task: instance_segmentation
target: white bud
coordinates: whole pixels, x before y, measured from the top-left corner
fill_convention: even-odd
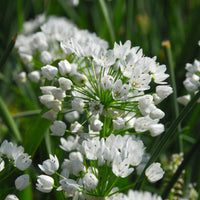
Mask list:
[[[19,200],[17,196],[13,194],[10,194],[6,196],[5,200]]]
[[[52,61],[52,56],[50,52],[46,51],[42,51],[41,56],[40,54],[40,59],[42,63],[46,64],[50,64]]]
[[[29,175],[27,174],[26,174],[19,176],[15,181],[15,186],[17,190],[22,191],[23,190],[30,185],[29,179]]]
[[[58,63],[59,69],[60,74],[63,76],[64,76],[69,73],[71,72],[71,65],[67,60],[63,60]]]
[[[73,112],[66,113],[64,116],[65,120],[69,123],[71,123],[79,119],[79,115],[78,111],[71,111]]]
[[[150,112],[150,117],[153,119],[162,119],[165,115],[165,113],[161,110],[157,108],[153,110]]]
[[[159,180],[163,177],[164,173],[163,169],[161,168],[161,164],[159,163],[153,163],[146,169],[145,174],[147,177],[149,181],[153,183],[158,181]]]
[[[48,111],[43,114],[42,117],[52,121],[56,120],[57,116],[57,112],[51,109],[51,110]]]
[[[100,120],[96,119],[92,120],[90,124],[90,128],[94,131],[100,131],[102,128],[103,124]]]
[[[79,123],[76,121],[75,123],[71,124],[71,125],[70,129],[72,134],[79,134],[83,132],[83,126]]]
[[[162,124],[153,124],[149,126],[149,130],[152,137],[155,137],[159,135],[164,132],[164,125]]]
[[[20,83],[25,83],[27,79],[26,74],[26,72],[22,72],[18,74],[15,78],[16,81]]]
[[[52,177],[45,175],[42,175],[38,176],[38,177],[36,185],[36,189],[42,192],[47,193],[51,192],[51,191],[53,188],[54,183],[54,179]]]
[[[60,88],[65,91],[66,90],[71,90],[71,87],[73,84],[71,80],[63,77],[62,77],[58,79]]]
[[[56,121],[58,120],[54,121],[52,125],[50,127],[51,132],[52,131],[51,135],[58,136],[63,136],[65,133],[66,128],[66,124],[62,121]]]
[[[46,106],[49,104],[47,103],[54,100],[54,96],[50,94],[46,94],[39,97],[41,103]]]
[[[54,78],[57,74],[58,70],[56,67],[49,65],[47,65],[41,68],[41,74],[46,78],[49,80],[53,80]]]
[[[171,87],[166,85],[160,85],[156,87],[156,92],[157,94],[162,100],[168,97],[173,91]]]
[[[0,173],[5,167],[5,162],[0,156]]]
[[[61,88],[53,88],[51,91],[54,97],[59,100],[62,101],[63,101],[63,100],[66,96],[65,90],[64,92]]]
[[[115,120],[113,120],[113,127],[115,130],[119,130],[125,128],[125,120],[120,117],[119,117]]]
[[[179,103],[185,106],[188,104],[191,99],[191,95],[189,94],[187,95],[185,95],[177,98],[178,103]]]
[[[30,80],[31,81],[36,83],[39,82],[40,78],[40,72],[38,71],[33,71],[29,73],[28,76],[28,77]]]
[[[84,109],[84,105],[85,105],[82,99],[80,98],[74,98],[71,103],[72,105],[72,109],[81,113],[81,111],[82,113]]]

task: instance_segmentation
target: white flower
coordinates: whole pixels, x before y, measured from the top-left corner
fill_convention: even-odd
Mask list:
[[[64,76],[69,73],[71,72],[71,65],[67,60],[63,60],[58,63],[59,69],[60,74],[63,76]]]
[[[10,194],[6,196],[5,200],[19,200],[17,196],[13,194]]]
[[[101,85],[103,89],[103,90],[112,89],[114,84],[114,80],[112,76],[108,75],[107,75],[101,78]]]
[[[72,105],[72,109],[81,113],[82,112],[83,112],[85,104],[84,103],[82,99],[80,98],[74,98],[71,103]]]
[[[41,166],[40,164],[38,165],[39,167],[45,174],[50,175],[54,174],[56,170],[57,171],[59,167],[59,162],[56,156],[57,155],[53,156],[51,154],[49,155],[50,159],[45,160],[42,164]]]
[[[130,175],[134,170],[134,168],[129,168],[130,163],[129,160],[130,159],[126,159],[122,160],[121,156],[115,156],[115,158],[112,164],[112,171],[117,177],[121,177],[124,178]]]
[[[21,191],[30,185],[29,179],[29,175],[27,174],[25,174],[20,176],[15,180],[15,184],[16,190],[17,188],[20,192]]]
[[[67,197],[71,197],[74,196],[75,192],[79,189],[79,185],[72,179],[64,179],[59,182],[61,185],[61,189],[64,190]]]
[[[89,173],[86,174],[83,178],[83,184],[86,190],[90,191],[95,189],[96,188],[98,184],[98,180],[94,174],[89,172]]]
[[[54,179],[52,177],[45,175],[42,175],[38,176],[38,177],[36,185],[36,189],[42,192],[47,193],[51,192],[51,191],[53,188],[54,183]]]
[[[60,141],[61,145],[59,147],[65,151],[69,152],[77,148],[78,144],[78,142],[79,136],[74,137],[72,136],[68,136],[67,140],[64,138],[60,138]]]
[[[71,90],[71,87],[73,84],[71,80],[63,77],[62,77],[58,79],[60,88],[65,91],[66,90]]]
[[[40,79],[40,72],[38,71],[33,71],[28,74],[28,78],[33,82],[38,83]]]
[[[158,181],[159,180],[163,177],[164,173],[163,169],[161,168],[161,164],[159,163],[153,163],[146,169],[145,174],[147,177],[149,181],[153,183]]]
[[[47,66],[43,66],[41,69],[41,74],[46,78],[49,80],[52,80],[56,77],[58,70],[56,67],[49,65],[45,65]]]
[[[122,45],[121,41],[119,45],[115,42],[114,44],[114,48],[113,51],[114,49],[114,54],[115,58],[121,59],[125,58],[125,57],[129,52],[131,47],[131,43],[130,40],[128,40]]]
[[[100,101],[90,101],[89,103],[89,107],[92,114],[94,115],[101,114],[103,110],[103,106],[104,107],[101,103]]]
[[[0,173],[5,167],[5,162],[0,156]]]
[[[85,154],[87,159],[92,160],[97,160],[98,157],[97,156],[100,149],[101,148],[99,138],[97,137],[95,137],[89,140],[84,140],[82,144],[83,149],[83,153]]]
[[[78,134],[83,133],[83,126],[78,122],[76,121],[72,124],[71,125],[70,129],[72,134]]]
[[[56,122],[55,120],[51,126],[50,127],[51,132],[52,131],[51,135],[58,136],[63,136],[65,133],[66,128],[66,124],[62,121],[60,121],[56,120]]]
[[[183,83],[185,87],[189,92],[193,92],[197,91],[200,85],[200,83],[192,78],[193,77],[189,77],[185,79]]]
[[[30,157],[27,153],[23,153],[19,155],[14,162],[16,167],[20,170],[23,171],[25,170],[31,165],[32,161],[30,158]]]

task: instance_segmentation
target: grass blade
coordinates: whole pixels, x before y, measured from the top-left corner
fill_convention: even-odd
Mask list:
[[[45,109],[43,109],[41,113],[37,118],[36,120],[32,125],[30,129],[27,138],[23,141],[25,141],[23,145],[27,153],[28,153],[33,156],[44,138],[47,130],[52,122],[46,119],[42,118],[43,113],[47,110]]]
[[[14,120],[6,106],[2,98],[0,96],[0,111],[2,120],[3,120],[12,133],[14,133],[15,136],[18,141],[21,142],[22,140],[22,138],[19,131],[17,126],[16,125]]]
[[[109,14],[107,8],[106,4],[104,0],[99,0],[100,6],[101,8],[106,21],[107,26],[109,31],[110,36],[112,45],[114,44],[115,40],[115,36],[113,26],[111,22]]]
[[[17,34],[15,34],[12,39],[8,46],[8,47],[3,55],[0,60],[0,70],[2,67],[5,63],[13,48],[15,44],[17,36]]]

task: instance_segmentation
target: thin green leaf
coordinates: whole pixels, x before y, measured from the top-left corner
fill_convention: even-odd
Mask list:
[[[37,118],[35,122],[34,122],[30,128],[29,133],[28,131],[27,137],[24,141],[23,147],[24,145],[26,152],[33,156],[44,138],[47,130],[52,122],[46,119],[42,118],[42,116],[46,110],[47,109],[43,109],[41,113]]]
[[[15,44],[16,38],[17,38],[17,34],[15,34],[12,39],[11,42],[10,42],[8,47],[3,55],[0,60],[0,70],[8,58]]]
[[[13,134],[14,133],[15,136],[17,140],[21,142],[22,140],[22,138],[17,126],[16,125],[14,120],[6,106],[2,98],[0,96],[0,111],[1,115],[0,115],[2,119],[7,126],[10,130]]]

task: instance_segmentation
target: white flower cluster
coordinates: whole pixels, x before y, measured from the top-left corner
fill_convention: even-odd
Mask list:
[[[42,117],[54,121],[50,127],[51,135],[62,137],[60,148],[65,151],[69,152],[69,158],[65,157],[63,162],[58,160],[57,156],[50,155],[48,159],[38,166],[45,174],[38,176],[36,187],[42,192],[49,193],[54,187],[65,192],[66,197],[70,197],[74,199],[105,199],[116,185],[119,180],[129,176],[142,161],[145,148],[142,141],[133,135],[150,132],[151,136],[158,136],[164,132],[164,126],[160,121],[166,114],[156,106],[172,93],[172,88],[165,82],[169,75],[165,73],[167,67],[158,63],[155,58],[144,57],[142,50],[138,47],[131,47],[131,42],[127,41],[123,44],[114,43],[114,49],[108,49],[108,43],[85,30],[80,30],[73,24],[64,18],[50,17],[40,24],[40,32],[34,33],[35,29],[26,34],[18,36],[16,47],[22,60],[28,67],[28,78],[33,82],[39,82],[42,93],[39,99],[42,104],[49,109]],[[146,171],[146,176],[150,182],[155,182],[161,179],[164,173],[159,163],[153,163]],[[117,199],[145,199],[160,199],[155,196],[131,192],[127,195],[119,194]],[[59,167],[61,167],[59,185],[54,186],[54,174],[58,175]],[[27,75],[23,72],[18,75],[17,80],[25,82]],[[68,134],[68,138],[64,139],[66,133]],[[116,198],[114,196],[107,199]]]
[[[200,61],[196,60],[191,64],[192,63],[187,63],[185,69],[187,70],[186,75],[186,77],[183,83],[186,89],[189,93],[189,94],[179,97],[177,98],[178,102],[186,106],[191,99],[191,95],[197,93],[195,92],[199,91],[200,83]]]
[[[18,145],[11,143],[13,142],[9,142],[6,140],[4,140],[0,147],[0,157],[5,156],[10,160],[14,162],[14,166],[20,170],[23,171],[25,170],[31,165],[32,161],[27,153],[24,153],[24,148],[21,146],[16,146]],[[1,157],[1,166],[4,166],[4,162]],[[3,169],[3,167],[0,168]]]
[[[8,140],[4,140],[1,145],[0,148],[0,172],[4,170],[5,168],[5,161],[6,157],[9,161],[9,164],[12,164],[21,171],[24,171],[31,165],[32,161],[27,153],[24,153],[24,148],[21,146],[17,146],[17,145],[7,141]],[[15,186],[17,190],[21,191],[23,190],[30,185],[29,176],[28,174],[23,174],[16,178],[15,182]],[[9,194],[5,199],[6,200],[17,200],[18,198],[14,195]]]
[[[146,192],[138,191],[129,190],[127,195],[120,193],[112,196],[108,198],[105,199],[108,200],[161,200],[163,199],[159,196],[155,194],[151,194],[150,192],[144,191]]]

